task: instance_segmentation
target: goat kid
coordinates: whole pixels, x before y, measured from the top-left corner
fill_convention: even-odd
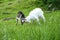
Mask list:
[[[31,23],[31,21],[34,21],[36,19],[39,24],[40,24],[39,20],[40,16],[44,21],[45,23],[45,18],[43,14],[44,14],[44,13],[41,8],[34,8],[36,9],[32,10],[29,14],[25,19],[26,19],[25,22],[27,22]]]
[[[23,24],[25,19],[25,15],[20,11],[19,11],[17,16],[16,19],[16,26],[18,22],[18,19],[21,23],[22,26]]]

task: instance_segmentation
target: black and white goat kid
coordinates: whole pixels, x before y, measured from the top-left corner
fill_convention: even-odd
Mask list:
[[[16,18],[16,26],[19,20],[21,23],[21,25],[23,25],[25,18],[25,14],[24,16],[23,12],[19,11]]]

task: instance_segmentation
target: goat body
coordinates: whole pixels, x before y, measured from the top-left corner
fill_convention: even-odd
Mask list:
[[[17,21],[16,26],[18,22],[18,20],[21,21],[22,26],[23,25],[25,17],[25,15],[20,11],[19,11],[17,16],[16,19]]]
[[[45,18],[43,14],[44,14],[41,8],[35,8],[35,9],[31,11],[27,17],[25,19],[27,20],[24,22],[29,22],[30,24],[31,20],[35,20],[35,18],[40,25],[39,21],[39,17],[41,17],[44,21],[45,23]]]

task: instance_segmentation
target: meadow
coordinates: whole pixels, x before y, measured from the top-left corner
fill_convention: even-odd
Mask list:
[[[31,7],[30,3],[29,6],[27,3],[31,1],[29,1],[25,3],[25,1],[22,2],[24,3],[20,2],[22,3],[16,3],[16,1],[13,0],[12,3],[14,3],[14,2],[17,4],[8,5],[10,1],[3,1],[3,3],[0,2],[1,3],[0,6],[0,40],[60,40],[60,10],[55,11],[48,13],[44,13],[45,19],[46,17],[46,21],[45,24],[41,18],[40,23],[42,24],[39,25],[36,21],[30,24],[28,23],[24,23],[24,25],[22,25],[21,26],[20,21],[16,27],[16,18],[15,20],[18,10],[19,11],[23,11],[23,13],[27,16],[32,9],[36,8],[36,6],[35,5]],[[4,18],[10,18],[8,17],[14,18],[14,19],[8,20],[4,20]],[[7,11],[8,14],[6,14]],[[26,4],[26,5],[25,6],[25,4]],[[44,11],[44,10],[43,9],[43,11]]]

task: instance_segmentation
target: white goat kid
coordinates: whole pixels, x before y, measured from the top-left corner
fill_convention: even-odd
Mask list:
[[[24,19],[26,19],[25,22],[27,22],[31,23],[31,19],[32,21],[36,19],[39,24],[40,24],[39,20],[40,16],[44,21],[45,23],[45,18],[43,14],[43,12],[41,8],[35,8],[35,9],[31,11],[27,17]]]

